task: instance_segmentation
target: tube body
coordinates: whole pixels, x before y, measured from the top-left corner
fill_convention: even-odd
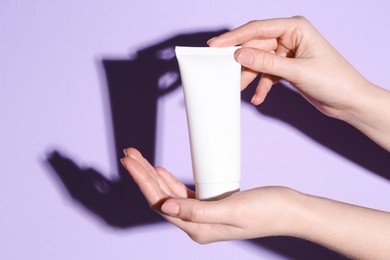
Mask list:
[[[193,174],[196,190],[197,198],[203,200],[217,199],[225,197],[239,190],[241,164],[240,133],[240,82],[241,66],[234,60],[234,52],[238,47],[221,48],[203,47],[176,47],[176,55],[178,60],[183,87],[186,107],[186,111],[190,140]]]

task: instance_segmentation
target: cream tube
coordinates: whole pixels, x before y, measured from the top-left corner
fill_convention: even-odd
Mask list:
[[[212,200],[226,197],[239,190],[241,161],[240,144],[240,83],[241,65],[234,60],[234,51],[240,47],[219,48],[207,47],[176,47],[176,55],[178,60],[184,93],[188,126],[189,130],[193,175],[196,188],[196,197],[201,200]]]

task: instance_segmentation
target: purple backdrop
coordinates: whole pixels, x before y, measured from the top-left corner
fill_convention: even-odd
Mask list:
[[[175,259],[237,259],[277,259],[309,257],[338,258],[321,248],[295,239],[281,238],[219,243],[203,246],[194,243],[186,235],[151,212],[117,163],[120,150],[129,144],[144,147],[146,154],[158,164],[163,165],[189,185],[192,179],[187,131],[183,99],[171,47],[178,43],[199,44],[221,30],[238,26],[250,20],[291,16],[298,14],[306,16],[352,64],[368,78],[379,85],[390,88],[388,73],[390,66],[388,2],[384,1],[338,1],[334,3],[307,1],[240,1],[233,4],[226,1],[112,1],[24,1],[2,0],[0,4],[0,134],[1,138],[0,189],[0,259]],[[389,155],[353,129],[340,122],[326,118],[305,103],[303,99],[283,85],[274,88],[266,104],[257,109],[243,99],[242,112],[242,189],[265,185],[284,185],[309,193],[390,211],[390,170]]]

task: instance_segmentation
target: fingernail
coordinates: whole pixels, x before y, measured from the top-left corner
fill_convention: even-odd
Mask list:
[[[218,37],[214,37],[210,39],[207,41],[207,42],[208,46],[212,40],[213,41]]]
[[[128,156],[126,152],[126,149],[123,149],[123,152],[125,156]]]
[[[241,50],[237,56],[237,61],[241,64],[245,66],[250,65],[252,65],[254,58],[252,52],[246,50]]]
[[[127,168],[124,162],[124,158],[122,158],[121,160],[120,158],[121,164],[122,162],[123,167],[127,169]]]
[[[256,94],[252,97],[251,102],[253,105],[258,105],[259,100],[258,99],[257,95]]]
[[[223,39],[221,39],[217,36],[215,37],[214,37],[208,40],[207,43],[209,45],[211,44],[215,46],[216,45],[218,45],[222,43],[223,41]]]
[[[178,203],[174,202],[167,201],[169,202],[164,203],[161,208],[162,212],[169,215],[177,215],[179,213],[180,207]]]

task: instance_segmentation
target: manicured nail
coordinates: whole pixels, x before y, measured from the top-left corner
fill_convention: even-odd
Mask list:
[[[162,212],[169,215],[177,215],[179,213],[180,207],[178,203],[174,202],[167,201],[169,202],[164,203],[161,208]]]
[[[239,52],[237,56],[237,61],[241,64],[245,66],[252,65],[254,58],[252,52],[247,50],[243,50]]]

